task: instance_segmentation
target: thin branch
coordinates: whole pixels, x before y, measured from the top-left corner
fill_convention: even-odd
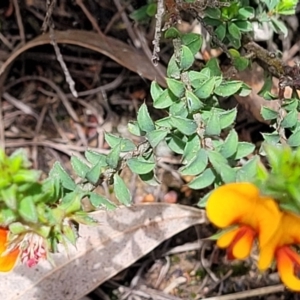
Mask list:
[[[78,98],[78,94],[75,88],[75,83],[63,59],[63,57],[62,55],[55,39],[54,31],[51,25],[50,27],[50,37],[51,43],[54,48],[58,62],[59,62],[64,73],[66,80],[69,85],[70,90],[74,97]]]

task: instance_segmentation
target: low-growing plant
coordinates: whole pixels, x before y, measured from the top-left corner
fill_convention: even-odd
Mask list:
[[[296,0],[235,1],[208,1],[204,0],[184,1],[160,1],[151,1],[131,14],[131,18],[139,23],[156,15],[159,25],[156,29],[157,39],[153,57],[156,63],[159,58],[159,45],[162,34],[165,43],[173,43],[174,50],[167,67],[166,86],[162,87],[156,81],[152,82],[150,90],[153,108],[164,112],[165,117],[154,120],[150,115],[148,103],[143,103],[139,108],[136,119],[127,124],[131,134],[140,138],[141,142],[137,144],[130,139],[109,133],[105,133],[105,139],[111,150],[107,155],[88,150],[84,152],[85,160],[74,156],[70,160],[74,171],[73,176],[69,175],[57,161],[46,179],[40,182],[38,172],[30,169],[30,165],[22,151],[7,157],[2,151],[0,157],[0,167],[2,171],[0,190],[0,224],[9,234],[8,255],[17,249],[21,253],[27,253],[26,242],[37,240],[40,246],[36,258],[22,256],[29,266],[37,263],[39,258],[49,257],[49,252],[56,252],[58,243],[76,243],[78,223],[96,225],[87,212],[99,209],[113,209],[120,205],[131,205],[132,197],[120,172],[126,168],[150,185],[159,185],[156,175],[159,157],[156,148],[162,143],[166,144],[173,153],[180,158],[179,175],[193,177],[187,184],[191,189],[199,190],[208,188],[212,191],[221,185],[237,182],[251,182],[256,184],[264,194],[275,199],[281,209],[300,213],[298,181],[299,177],[299,150],[294,151],[300,144],[299,100],[296,92],[291,99],[284,99],[285,87],[299,88],[300,71],[298,65],[287,67],[281,58],[257,45],[253,39],[253,27],[266,23],[275,34],[288,35],[282,16],[295,14]],[[240,80],[232,79],[231,74],[250,69],[254,60],[264,68],[266,81],[260,95],[273,102],[271,85],[272,75],[279,78],[279,96],[280,108],[276,111],[268,107],[262,107],[261,116],[270,123],[273,133],[263,133],[263,146],[258,150],[254,144],[240,140],[234,127],[237,115],[237,108],[223,109],[219,100],[236,95],[247,97],[252,88]],[[228,61],[231,72],[225,72],[221,61],[213,57],[200,67],[195,67],[195,58],[201,49],[204,38],[201,34],[180,32],[176,26],[181,20],[181,12],[185,12],[191,18],[197,19],[201,25],[209,34],[212,45],[222,50]],[[96,192],[96,188],[102,185],[111,188],[119,204]],[[260,155],[268,154],[271,170],[267,171],[260,161]],[[211,197],[210,192],[198,202],[203,208]],[[0,269],[10,269],[0,264]]]

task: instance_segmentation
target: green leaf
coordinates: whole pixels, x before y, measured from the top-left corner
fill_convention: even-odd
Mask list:
[[[271,109],[267,107],[265,107],[263,106],[261,110],[261,114],[264,119],[267,120],[272,120],[277,118],[278,116],[278,112]]]
[[[242,86],[242,82],[240,81],[227,81],[225,82],[223,81],[220,86],[216,87],[216,88],[214,91],[215,94],[220,95],[218,96],[227,97],[236,94],[241,87]]]
[[[0,190],[1,196],[1,200],[3,200],[8,208],[15,210],[17,207],[17,198],[18,188],[16,184],[11,184],[11,185],[7,187]]]
[[[224,24],[220,24],[215,30],[215,32],[214,32],[220,41],[223,41],[224,37],[225,39],[226,33],[226,26]]]
[[[184,149],[185,145],[185,142],[182,140],[181,133],[177,132],[171,134],[166,137],[166,142],[169,148],[174,152],[178,154],[183,154]]]
[[[275,9],[276,12],[282,15],[294,15],[296,12],[296,8],[298,1],[296,0],[280,0]]]
[[[299,131],[295,131],[288,139],[287,142],[289,146],[294,147],[298,147],[300,144],[300,130],[297,130]]]
[[[204,105],[194,93],[190,91],[186,90],[185,96],[186,98],[187,106],[190,112],[192,113],[197,112],[202,108],[204,107]]]
[[[119,137],[110,133],[105,133],[105,139],[108,144],[111,148],[113,148],[119,145],[122,153],[123,152],[133,151],[136,147],[134,143],[128,139]]]
[[[62,232],[65,238],[74,246],[76,246],[77,236],[77,230],[72,226],[68,224],[62,226]]]
[[[187,70],[193,65],[194,61],[194,55],[190,49],[186,46],[183,45],[181,51],[180,63],[179,63],[181,70],[185,71]]]
[[[263,138],[266,143],[275,145],[280,142],[280,137],[277,131],[276,131],[272,133],[262,133]]]
[[[253,31],[253,28],[251,22],[247,21],[235,21],[235,23],[234,23],[238,28],[241,32],[249,32]]]
[[[212,150],[208,150],[208,157],[210,162],[214,168],[219,174],[224,165],[228,165],[228,163],[227,159],[222,156],[219,152]]]
[[[235,155],[235,159],[237,160],[247,156],[248,155],[252,153],[253,153],[254,149],[255,149],[255,145],[245,142],[239,142],[238,144],[237,151]]]
[[[228,40],[229,40],[231,45],[237,49],[239,49],[241,46],[241,40],[239,39],[234,38],[230,33],[228,34],[226,35],[228,36],[226,36]]]
[[[76,185],[72,178],[69,175],[63,168],[59,162],[55,162],[49,174],[49,176],[55,178],[59,178],[60,181],[63,187],[69,190],[74,190],[76,189]]]
[[[236,25],[236,24],[232,22],[232,23],[229,24],[228,29],[229,32],[231,36],[235,39],[240,40],[241,38],[241,34],[240,30]]]
[[[207,187],[211,185],[214,181],[216,177],[215,176],[212,170],[208,168],[201,174],[193,179],[188,185],[190,188],[195,189],[202,189]]]
[[[172,125],[171,121],[171,117],[165,117],[167,118],[163,118],[156,121],[155,123],[157,127],[164,127],[170,129],[174,126]]]
[[[273,26],[272,27],[277,34],[282,33],[284,37],[287,37],[288,33],[288,31],[286,26],[283,21],[278,20],[276,16],[272,16],[274,17],[271,17],[271,23],[269,23]]]
[[[185,102],[183,101],[179,101],[174,103],[170,106],[169,111],[170,116],[185,118],[188,116],[189,112]]]
[[[184,94],[185,88],[184,82],[183,84],[181,81],[170,78],[166,78],[166,81],[169,89],[177,98],[181,98]]]
[[[12,223],[9,225],[9,229],[11,233],[18,235],[26,232],[27,230],[28,232],[28,228],[26,226],[19,222],[14,222],[16,223]]]
[[[238,137],[237,132],[233,129],[232,129],[226,138],[223,145],[222,146],[220,152],[225,158],[228,158],[232,156],[236,153],[238,145]]]
[[[199,51],[202,45],[203,41],[203,39],[201,35],[193,33],[186,33],[188,34],[184,34],[181,38],[183,44],[188,47],[191,52],[192,52],[193,56],[197,54]],[[194,61],[194,56],[193,59]]]
[[[282,106],[286,111],[290,111],[296,109],[297,109],[299,102],[299,100],[297,99],[292,99],[290,100],[286,99],[284,104]]]
[[[184,151],[182,157],[182,164],[184,164],[184,165],[190,162],[196,155],[200,150],[201,146],[201,144],[199,136],[196,133],[190,136],[189,136],[184,148]]]
[[[153,170],[155,168],[155,164],[154,162],[150,162],[141,157],[137,158],[136,159],[135,157],[128,160],[127,159],[127,164],[131,171],[136,174],[146,174]]]
[[[115,169],[118,167],[118,162],[119,164],[121,150],[120,149],[120,144],[116,146],[110,151],[106,158],[106,162],[110,168]]]
[[[180,79],[180,70],[177,59],[176,58],[174,54],[173,54],[169,61],[167,69],[167,76],[170,77],[177,79]]]
[[[85,194],[85,192],[81,192],[75,191],[65,195],[61,200],[61,202],[59,206],[60,209],[63,210],[66,215],[71,214],[80,210],[81,208],[81,200],[82,198]]]
[[[207,68],[205,68],[200,71],[202,72],[190,71],[188,72],[188,76],[189,80],[191,83],[193,87],[193,88],[197,88],[201,86],[206,80],[210,78],[210,70]]]
[[[212,77],[207,80],[198,88],[194,91],[194,94],[201,99],[205,99],[209,98],[212,94],[215,86],[216,80],[216,78],[214,77]]]
[[[0,217],[1,226],[6,227],[11,223],[17,220],[18,219],[19,221],[19,216],[17,216],[15,212],[10,209],[6,208],[2,208],[1,210]]]
[[[85,156],[88,161],[93,165],[97,164],[99,161],[106,162],[106,155],[98,153],[98,152],[92,150],[89,150],[85,151]]]
[[[132,200],[132,197],[125,183],[121,177],[117,174],[115,174],[114,177],[114,191],[117,199],[123,204],[127,206],[131,204]]]
[[[239,51],[236,51],[238,50],[231,48],[233,49],[229,49],[228,51],[232,57],[233,58],[238,58],[242,56],[240,54]]]
[[[116,207],[117,206],[106,198],[99,194],[93,193],[92,192],[89,194],[89,198],[92,205],[97,208],[103,207],[109,210],[114,210]]]
[[[173,39],[177,38],[181,36],[181,32],[179,30],[174,27],[171,27],[167,29],[164,35],[165,38],[168,39]]]
[[[234,122],[236,118],[237,112],[236,108],[231,109],[233,110],[228,110],[219,114],[219,120],[221,128],[222,129],[224,129],[232,125]]]
[[[132,121],[128,123],[128,131],[132,134],[138,136],[142,136],[143,134],[143,132],[139,126],[137,121]]]
[[[208,17],[204,17],[206,18],[203,18],[204,23],[210,26],[216,27],[217,26],[221,24],[222,22],[219,20]]]
[[[28,197],[24,197],[20,202],[19,206],[18,211],[21,217],[27,222],[36,223],[38,222],[38,218],[36,209],[35,204],[31,196],[26,196]]]
[[[108,165],[107,164],[106,159],[105,162],[101,161],[100,161],[94,165],[86,175],[86,179],[90,182],[96,186],[100,178],[100,176],[104,170],[104,167]]]
[[[236,180],[236,176],[237,170],[232,168],[228,165],[223,165],[221,169],[220,170],[220,175],[224,183],[228,183],[235,182]]]
[[[142,23],[149,22],[149,17],[154,17],[156,13],[157,9],[157,4],[155,3],[150,3],[148,4],[143,6],[138,9],[134,10],[130,15],[130,18],[137,22]]]
[[[188,119],[176,116],[171,116],[171,121],[174,127],[184,134],[187,135],[191,135],[196,132],[197,128],[197,125],[195,121],[193,120]]]
[[[148,16],[153,17],[154,17],[157,11],[157,4],[155,3],[150,3],[147,5],[147,9],[146,11]]]
[[[193,160],[191,161],[185,166],[179,170],[181,174],[181,175],[185,176],[186,175],[197,175],[203,172],[206,167],[208,162],[208,158],[207,153],[204,149],[201,149],[197,154]]]
[[[239,92],[239,96],[244,97],[248,96],[251,92],[252,91],[251,87],[244,83],[243,83],[241,88]]]
[[[298,113],[297,109],[295,109],[288,112],[288,113],[284,118],[280,125],[284,128],[290,128],[295,127],[298,121]]]
[[[159,129],[150,132],[146,134],[146,138],[147,138],[151,146],[154,148],[163,140],[164,140],[168,133],[168,131],[167,130]]]
[[[242,71],[246,69],[248,67],[249,63],[249,59],[242,57],[238,57],[234,59],[233,64],[236,68],[238,71]]]
[[[205,71],[205,69],[207,69],[210,71],[210,76],[222,76],[222,73],[219,66],[218,59],[214,58],[211,58],[206,64],[206,68],[205,67],[202,71],[201,69],[201,73]]]
[[[141,129],[142,130],[147,133],[153,130],[155,130],[155,126],[149,114],[148,109],[145,103],[143,103],[139,109],[137,115],[137,120],[138,124]]]
[[[205,15],[213,19],[215,19],[220,20],[221,16],[221,12],[219,8],[206,8],[205,11]]]
[[[165,89],[162,94],[155,100],[154,101],[153,106],[158,109],[162,109],[167,108],[177,101],[178,101],[177,97],[173,94],[172,93],[169,89]]]
[[[151,84],[150,89],[150,93],[153,100],[155,102],[163,92],[164,91],[159,85],[156,81],[152,81]]]
[[[87,165],[87,164],[77,157],[76,156],[72,156],[71,159],[71,163],[72,167],[78,176],[82,178],[85,178],[86,174],[89,170],[90,169]]]
[[[258,164],[260,160],[258,156],[255,156],[248,161],[240,168],[239,168],[237,172],[236,179],[239,182],[250,182],[256,179],[257,169]]]
[[[246,20],[247,19],[253,18],[255,14],[254,8],[249,6],[245,6],[247,7],[243,7],[239,9],[239,19],[243,19],[242,18]]]
[[[221,132],[220,122],[219,118],[219,114],[213,109],[211,112],[211,114],[207,122],[205,129],[205,134],[208,136],[219,136]]]

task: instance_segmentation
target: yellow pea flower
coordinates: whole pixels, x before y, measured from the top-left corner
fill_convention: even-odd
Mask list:
[[[226,232],[218,239],[217,244],[220,248],[227,248],[227,254],[229,259],[237,258],[242,259],[246,258],[250,253],[255,238],[258,237],[261,246],[264,246],[274,234],[279,224],[281,217],[281,213],[276,202],[272,198],[261,196],[258,188],[254,185],[250,183],[231,183],[222,186],[213,191],[207,202],[206,210],[208,218],[213,224],[220,228],[224,229],[231,226],[235,225],[238,226]]]
[[[260,255],[258,263],[258,267],[260,270],[264,270],[268,268],[272,262],[275,256],[277,263],[277,268],[281,279],[286,286],[292,290],[300,292],[300,279],[297,275],[300,269],[300,255],[291,249],[291,245],[300,244],[300,216],[293,213],[287,212],[282,212],[282,217],[279,225],[276,231],[268,243],[260,247]]]

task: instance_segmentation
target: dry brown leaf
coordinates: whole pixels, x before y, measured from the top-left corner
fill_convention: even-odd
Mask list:
[[[57,43],[76,45],[93,50],[109,57],[116,62],[141,76],[151,80],[156,80],[161,86],[166,86],[165,78],[166,70],[160,65],[156,67],[143,52],[139,52],[134,48],[114,38],[110,37],[101,36],[98,34],[90,31],[78,30],[67,30],[65,31],[54,31],[54,35]],[[15,51],[3,64],[0,68],[0,76],[4,73],[7,67],[22,53],[31,48],[46,44],[50,44],[51,40],[50,39],[49,34],[43,34],[27,43],[23,46]]]
[[[50,300],[56,299],[73,300],[79,299],[91,291],[96,287],[129,266],[143,256],[148,253],[165,240],[191,226],[198,224],[202,224],[206,222],[204,211],[195,208],[173,204],[159,203],[149,203],[128,207],[122,207],[111,212],[101,211],[91,214],[101,223],[98,227],[86,226],[80,226],[77,250],[70,247],[68,258],[65,252],[53,255],[56,267],[51,267],[49,262],[43,261],[35,268],[30,269],[22,265],[18,266],[10,273],[0,273],[0,299],[15,300],[33,300],[37,299]]]

